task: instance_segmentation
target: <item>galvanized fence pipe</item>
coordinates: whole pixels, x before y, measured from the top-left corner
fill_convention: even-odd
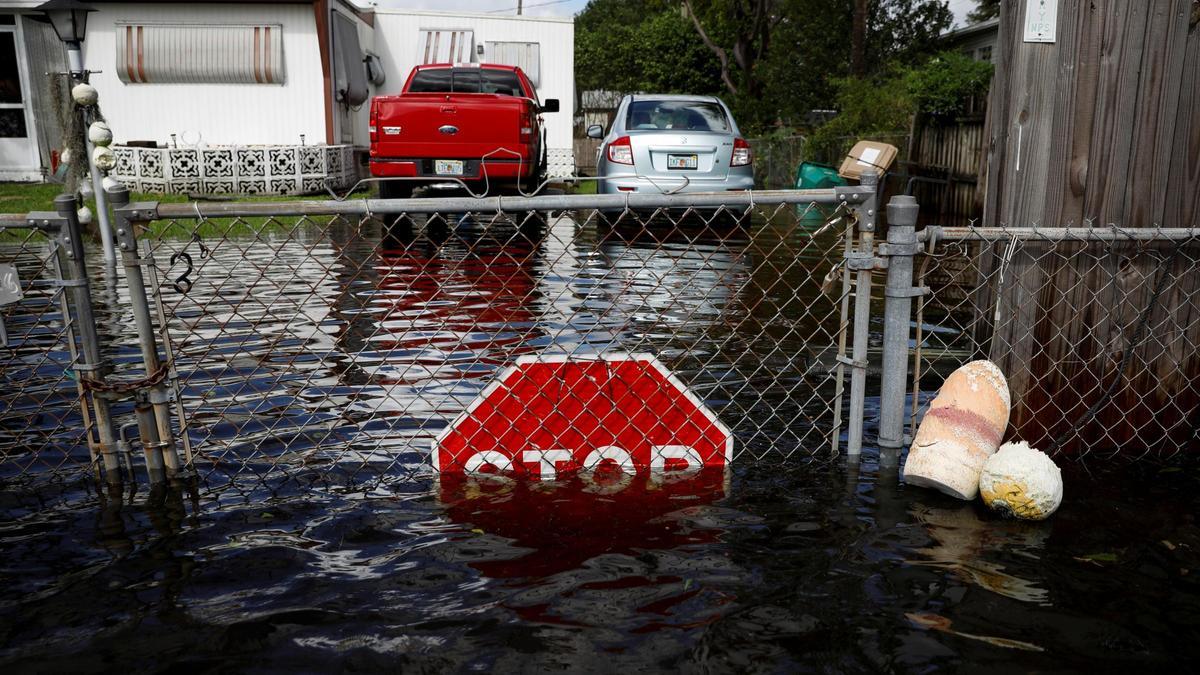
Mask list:
[[[857,272],[854,309],[853,343],[850,362],[851,370],[851,383],[847,453],[856,456],[861,452],[863,433],[866,381],[868,362],[869,332],[872,274],[876,264],[874,249],[874,233],[877,219],[878,175],[871,170],[862,175],[860,193],[853,196],[858,204],[855,208],[860,234],[858,251],[853,253],[847,261],[847,267]]]
[[[897,450],[904,445],[904,401],[908,374],[907,365],[913,297],[923,291],[913,288],[913,260],[920,247],[915,232],[918,209],[916,199],[910,196],[898,195],[892,197],[887,207],[888,225],[887,243],[880,246],[881,257],[887,261],[887,278],[885,288],[884,324],[878,444],[882,450]]]
[[[78,219],[76,198],[72,195],[61,195],[55,199],[56,210],[62,225],[60,236],[66,261],[63,283],[70,288],[75,308],[75,323],[81,344],[79,360],[73,365],[78,378],[88,383],[99,439],[99,452],[104,466],[105,480],[112,484],[121,483],[120,464],[109,403],[98,390],[103,388],[105,377],[96,322],[91,302],[90,283],[86,265],[82,229]]]
[[[654,193],[637,193],[590,195],[546,195],[527,197],[460,197],[393,199],[356,199],[313,201],[265,202],[162,203],[153,205],[152,217],[163,219],[193,219],[199,217],[365,216],[375,214],[549,211],[595,209],[604,210],[636,210],[706,208],[745,208],[794,205],[800,203],[836,206],[844,202],[856,205],[870,191],[862,187],[840,187],[827,189],[658,194]]]
[[[146,423],[138,424],[146,452],[148,468],[152,473],[162,466],[172,472],[178,472],[181,468],[176,450],[170,410],[170,398],[165,383],[168,365],[160,360],[142,266],[150,262],[139,257],[136,229],[142,225],[134,217],[138,210],[129,208],[129,192],[123,185],[110,193],[116,219],[116,239],[124,267],[132,310],[145,372],[146,384],[143,401],[139,401],[139,411],[153,409],[152,424]]]

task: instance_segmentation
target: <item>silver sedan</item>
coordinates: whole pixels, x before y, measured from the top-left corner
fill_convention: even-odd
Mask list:
[[[587,136],[603,140],[597,161],[598,191],[605,194],[640,192],[712,192],[753,189],[752,151],[741,135],[729,109],[719,98],[703,96],[659,95],[630,95],[623,97],[607,135],[599,124],[588,127]]]

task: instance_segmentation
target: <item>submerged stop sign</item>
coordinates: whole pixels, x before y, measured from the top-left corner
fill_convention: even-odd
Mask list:
[[[580,469],[590,470],[612,463],[628,474],[655,470],[670,471],[726,466],[732,458],[733,435],[706,406],[650,354],[624,354],[593,357],[525,356],[501,373],[458,418],[437,436],[433,450],[434,467],[442,472],[517,472],[552,480],[559,472]]]

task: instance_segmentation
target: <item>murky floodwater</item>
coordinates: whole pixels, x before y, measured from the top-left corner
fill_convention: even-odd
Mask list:
[[[574,670],[863,671],[982,667],[993,670],[1186,669],[1200,639],[1200,473],[1193,467],[1066,465],[1066,503],[1050,522],[1037,524],[1001,521],[979,507],[907,487],[869,450],[860,464],[804,459],[823,451],[816,401],[796,401],[767,376],[825,354],[805,341],[813,333],[776,319],[816,306],[821,278],[797,280],[805,267],[788,267],[796,252],[754,230],[715,238],[587,240],[573,234],[528,243],[520,240],[378,250],[371,239],[306,236],[236,239],[217,245],[188,297],[167,294],[177,323],[193,336],[177,344],[191,439],[207,460],[204,482],[100,495],[80,480],[0,491],[0,661],[12,669],[49,671]],[[550,487],[423,477],[417,442],[445,423],[501,364],[526,351],[626,349],[635,345],[667,355],[748,444],[732,472],[661,484],[640,478],[607,490],[571,479]],[[5,471],[73,458],[69,382],[61,379],[63,356],[38,356],[34,334],[4,364],[5,387],[36,381],[40,407],[28,396],[4,399]],[[55,435],[64,454],[23,457],[17,431]],[[371,467],[395,478],[354,490],[349,467]],[[119,297],[100,317],[109,336],[128,332]],[[120,368],[137,362],[135,344],[121,337],[111,353]]]

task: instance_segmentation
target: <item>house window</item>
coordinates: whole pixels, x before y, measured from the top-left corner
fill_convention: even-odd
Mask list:
[[[976,59],[981,61],[992,62],[992,56],[993,46],[986,46],[978,49],[976,53]]]
[[[225,25],[116,23],[116,61],[118,77],[127,84],[154,83],[220,83],[281,84],[285,82],[282,25]]]

